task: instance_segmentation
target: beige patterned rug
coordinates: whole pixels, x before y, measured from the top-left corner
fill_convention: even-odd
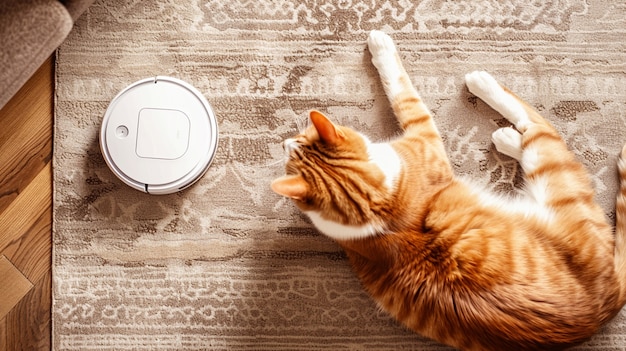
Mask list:
[[[381,29],[394,36],[415,85],[434,112],[457,171],[505,192],[519,185],[519,173],[513,161],[494,152],[488,136],[505,120],[469,94],[463,83],[464,73],[484,68],[542,111],[565,135],[568,143],[591,170],[600,201],[611,218],[616,184],[615,158],[626,138],[626,6],[622,1],[584,0],[545,1],[341,0],[109,0],[98,2],[88,10],[58,54],[55,154],[53,346],[55,350],[443,350],[448,349],[412,334],[379,311],[362,290],[337,245],[317,233],[292,204],[270,192],[269,181],[283,173],[281,141],[306,124],[307,110],[316,108],[371,135],[377,141],[399,133],[364,44],[369,30]],[[99,151],[98,132],[108,102],[124,87],[139,79],[166,74],[184,80],[199,89],[212,105],[219,121],[220,137],[218,154],[207,174],[190,189],[168,196],[145,195],[124,185],[108,169]],[[626,350],[626,310],[579,350]]]

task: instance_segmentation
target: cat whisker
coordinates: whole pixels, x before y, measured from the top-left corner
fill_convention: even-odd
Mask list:
[[[278,165],[283,165],[285,164],[287,160],[285,159],[279,159],[272,162],[268,163],[267,163],[261,166],[261,167],[272,168]]]

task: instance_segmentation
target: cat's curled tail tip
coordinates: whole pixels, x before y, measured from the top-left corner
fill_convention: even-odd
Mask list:
[[[615,232],[615,270],[619,273],[621,290],[620,299],[620,303],[626,303],[626,145],[623,146],[617,163],[618,165],[618,172],[620,179],[620,188],[617,194],[615,206],[616,221]]]
[[[623,176],[626,176],[626,143],[622,148],[622,149],[619,156],[618,163],[618,167],[621,174],[622,172]]]

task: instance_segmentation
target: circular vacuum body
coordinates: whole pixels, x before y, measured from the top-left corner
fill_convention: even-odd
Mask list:
[[[210,105],[199,91],[187,83],[171,77],[159,76],[137,81],[120,92],[111,102],[105,113],[100,133],[100,147],[107,164],[116,176],[126,184],[138,190],[152,194],[168,194],[182,190],[194,183],[206,172],[217,150],[218,137],[217,122]]]

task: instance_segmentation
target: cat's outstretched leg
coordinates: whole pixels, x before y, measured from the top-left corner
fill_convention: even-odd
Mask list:
[[[401,127],[404,131],[404,135],[388,144],[394,157],[385,156],[386,160],[400,159],[399,153],[407,162],[397,163],[401,172],[409,172],[411,178],[422,177],[423,181],[413,180],[417,183],[430,184],[429,190],[438,189],[437,186],[449,183],[453,177],[452,169],[449,162],[443,142],[433,120],[431,113],[412,84],[392,39],[386,34],[380,31],[371,31],[368,38],[368,46],[372,56],[372,62],[377,69],[385,92],[396,117]],[[428,160],[428,165],[419,162],[415,160]],[[381,165],[385,170],[393,169],[386,165]]]
[[[522,106],[509,94],[501,87],[493,77],[486,72],[477,71],[467,74],[465,77],[468,88],[472,93],[479,97],[515,125],[518,130],[522,131],[526,130],[530,121]],[[492,133],[492,140],[498,151],[513,158],[521,162],[522,156],[522,135],[517,131],[511,128],[501,128]]]
[[[542,164],[553,159],[558,160],[561,154],[566,159],[573,158],[557,131],[547,121],[525,102],[503,87],[488,73],[483,71],[476,71],[466,75],[465,78],[469,91],[480,98],[510,121],[520,133],[510,128],[500,129],[493,133],[492,139],[498,150],[519,160],[527,176],[534,176],[535,171],[540,168]]]
[[[550,207],[575,206],[586,205],[593,212],[601,211],[594,201],[594,192],[588,174],[584,168],[571,152],[554,127],[548,122],[534,109],[507,89],[499,85],[495,79],[486,72],[472,72],[465,76],[467,86],[470,91],[480,98],[514,124],[519,133],[511,128],[499,129],[493,135],[493,140],[498,150],[519,160],[525,174],[527,193],[540,204]]]
[[[439,138],[439,133],[432,119],[431,113],[412,84],[408,75],[402,64],[401,60],[393,41],[388,35],[380,31],[375,30],[370,32],[368,39],[368,46],[372,56],[372,62],[377,69],[386,94],[390,102],[396,116],[402,128],[406,131],[412,133],[419,137],[432,137]]]
[[[400,61],[399,55],[391,37],[381,31],[374,30],[370,32],[368,39],[368,47],[372,56],[372,62],[378,71],[386,94],[391,102],[397,97],[409,89],[412,94],[419,95],[409,81],[403,81],[403,77],[408,76]]]

